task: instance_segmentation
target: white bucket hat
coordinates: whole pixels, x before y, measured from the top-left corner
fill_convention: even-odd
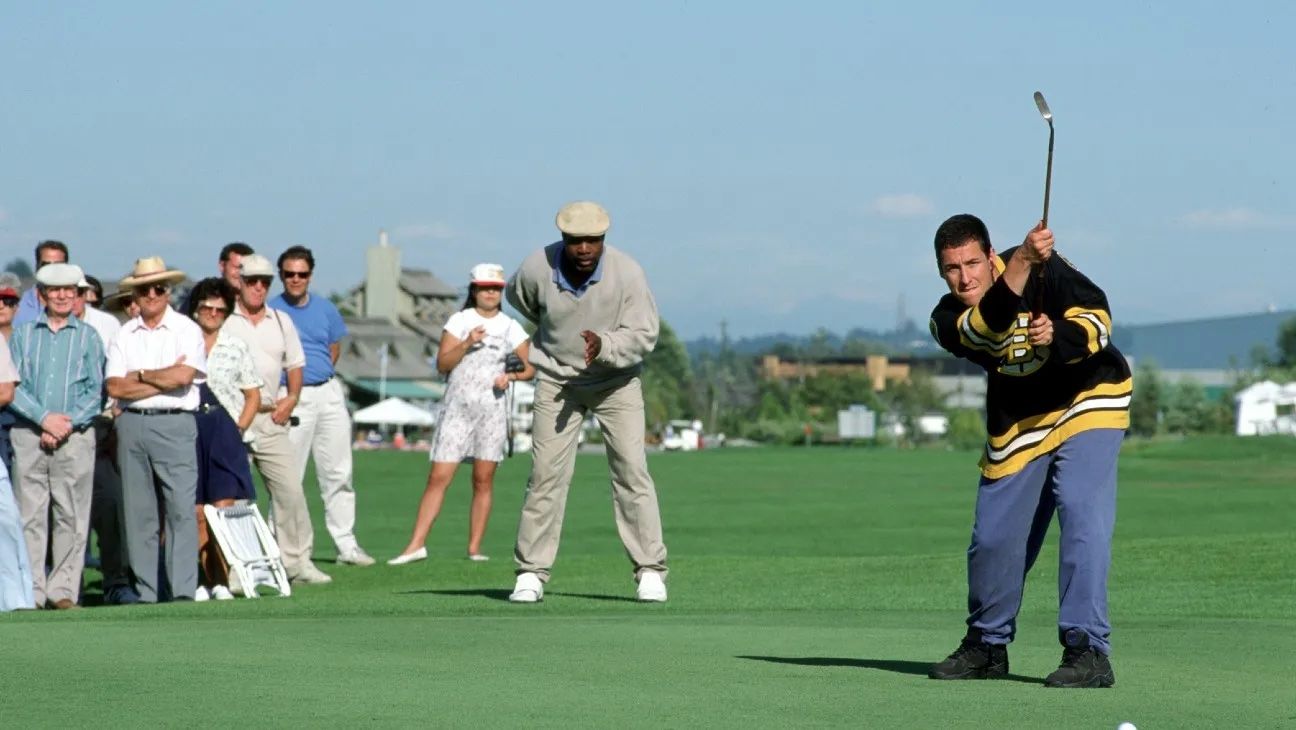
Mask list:
[[[264,276],[274,278],[275,272],[273,265],[265,256],[253,253],[242,257],[240,264],[240,272],[242,277],[249,277]]]
[[[478,285],[504,286],[506,283],[505,273],[503,267],[497,264],[489,263],[481,263],[472,268],[470,274],[470,284]]]

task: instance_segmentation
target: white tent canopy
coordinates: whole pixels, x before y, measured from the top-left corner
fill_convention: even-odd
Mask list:
[[[393,397],[355,412],[352,418],[355,423],[407,426],[432,426],[435,420],[431,413],[415,406],[399,398]]]

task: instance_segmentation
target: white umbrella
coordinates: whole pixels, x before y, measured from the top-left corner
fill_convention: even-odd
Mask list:
[[[417,407],[399,398],[392,397],[356,412],[353,416],[354,423],[394,425],[401,426],[411,425],[416,426],[432,426],[436,419],[427,411]]]

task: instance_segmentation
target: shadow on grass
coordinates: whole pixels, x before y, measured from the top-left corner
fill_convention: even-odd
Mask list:
[[[927,677],[932,663],[902,660],[822,657],[783,657],[740,655],[735,658],[782,664],[791,664],[804,666],[845,667],[872,669],[904,674]],[[1043,685],[1044,679],[1014,674],[1009,674],[1004,680]]]
[[[464,589],[413,590],[399,592],[403,595],[414,595],[425,594],[451,596],[482,597],[498,601],[507,601],[511,591],[507,589],[485,588],[468,588]],[[566,597],[605,601],[628,602],[637,602],[634,598],[616,595],[574,593],[560,592],[546,592],[546,597]]]

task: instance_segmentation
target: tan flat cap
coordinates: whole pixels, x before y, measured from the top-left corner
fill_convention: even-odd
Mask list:
[[[556,217],[556,224],[561,233],[576,237],[603,236],[610,227],[610,217],[606,210],[598,204],[590,201],[576,201],[563,206],[559,211]]]

